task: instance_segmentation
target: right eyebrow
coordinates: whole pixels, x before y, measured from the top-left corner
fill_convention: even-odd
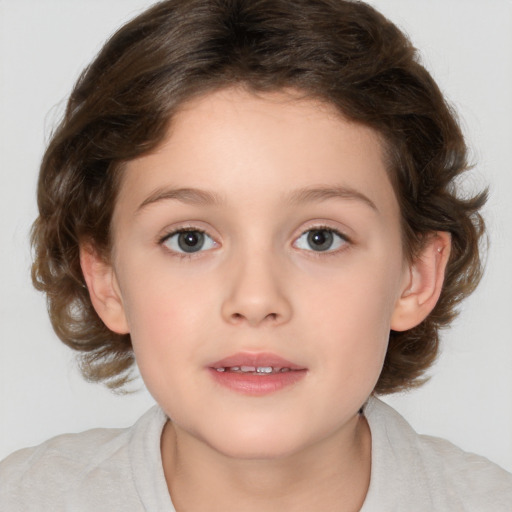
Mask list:
[[[138,206],[136,211],[137,213],[149,205],[166,200],[176,200],[187,204],[203,206],[208,205],[218,205],[223,202],[219,196],[209,191],[195,188],[159,188],[153,192]]]

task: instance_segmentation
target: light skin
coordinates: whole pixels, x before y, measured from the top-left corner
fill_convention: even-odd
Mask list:
[[[170,418],[162,435],[162,458],[166,480],[178,512],[211,510],[358,511],[362,505],[370,482],[371,434],[365,419],[357,413],[374,388],[382,368],[390,329],[406,330],[420,323],[432,310],[440,294],[450,243],[447,233],[434,233],[416,261],[409,263],[403,253],[398,204],[385,167],[382,143],[375,131],[342,118],[333,108],[310,99],[300,99],[292,90],[259,95],[235,88],[210,93],[186,104],[174,118],[167,137],[155,152],[127,163],[113,217],[113,255],[107,263],[86,243],[81,248],[82,267],[95,309],[113,332],[130,333],[139,370],[150,392]],[[253,397],[216,384],[208,368],[211,363],[239,352],[276,354],[306,369],[304,379],[273,393]],[[190,234],[193,252],[185,253],[180,244]]]

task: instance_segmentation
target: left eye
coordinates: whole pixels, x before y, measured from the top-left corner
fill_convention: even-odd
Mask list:
[[[173,251],[180,253],[193,253],[214,248],[216,245],[215,241],[204,232],[197,230],[181,230],[183,231],[178,231],[167,236],[162,242],[166,246]]]
[[[341,247],[348,242],[346,238],[335,230],[324,228],[319,229],[314,229],[306,231],[298,238],[294,244],[297,248],[310,251],[321,252],[333,251]]]

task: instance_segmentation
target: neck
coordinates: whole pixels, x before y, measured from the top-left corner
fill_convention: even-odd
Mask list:
[[[282,512],[292,512],[308,510],[317,510],[343,512],[356,512],[360,510],[369,486],[371,462],[371,434],[364,416],[357,416],[343,431],[288,456],[268,459],[235,459],[218,452],[170,422],[166,424],[162,437],[162,458],[166,480],[177,512],[191,512],[208,510],[212,512],[232,510],[247,512],[266,510],[278,510]]]

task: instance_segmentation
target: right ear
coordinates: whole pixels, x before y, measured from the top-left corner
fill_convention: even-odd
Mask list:
[[[110,330],[119,334],[127,334],[129,330],[121,295],[114,270],[111,264],[105,261],[90,244],[80,245],[80,262],[85,281],[87,286],[92,304],[98,315]]]

